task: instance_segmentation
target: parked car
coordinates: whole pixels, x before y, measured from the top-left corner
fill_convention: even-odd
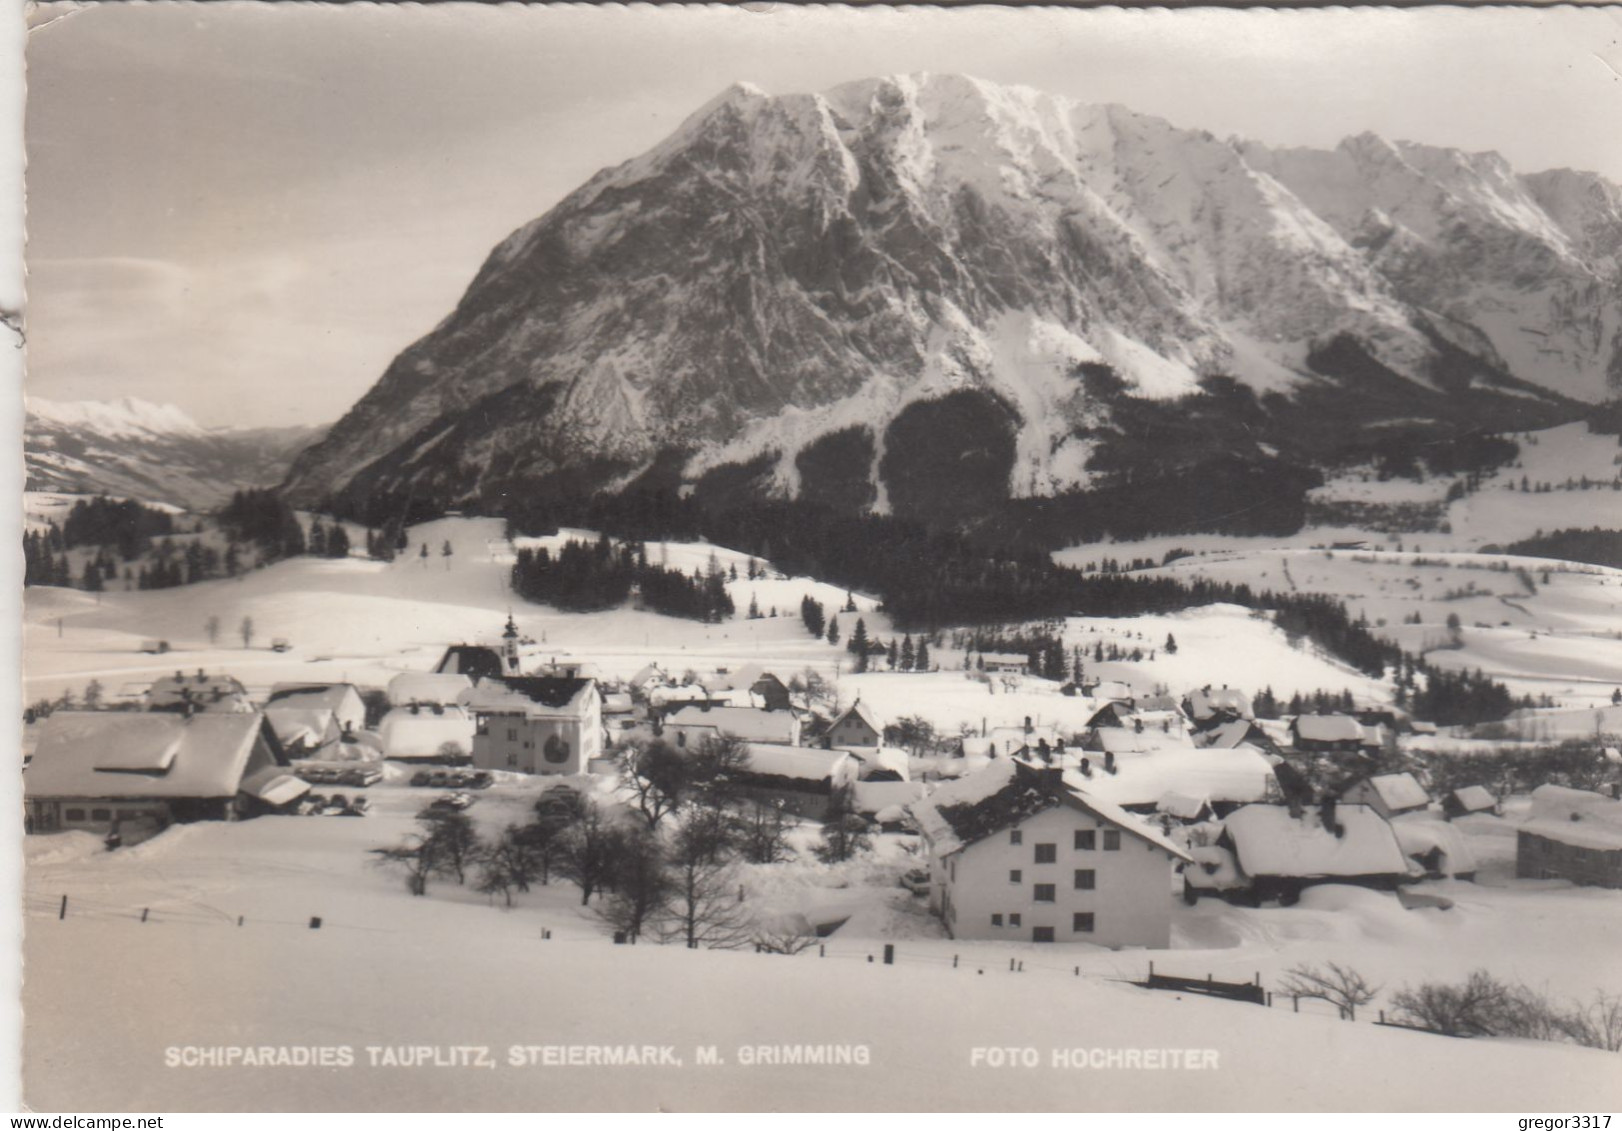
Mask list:
[[[449,784],[447,771],[434,771],[430,773],[428,782],[429,786],[436,788],[444,788]]]
[[[364,816],[370,811],[370,800],[364,794],[353,798],[348,805],[336,815],[355,817]]]
[[[350,767],[341,772],[338,783],[356,787],[365,787],[374,784],[382,779],[383,775],[381,770],[373,766]]]
[[[410,786],[415,787],[424,787],[429,785],[431,776],[428,771],[425,770],[414,773],[409,782]]]
[[[466,792],[456,792],[446,796],[444,800],[457,810],[462,810],[471,806],[476,799]]]
[[[291,643],[288,639],[279,637],[273,639],[271,646],[271,650],[278,653],[284,653],[290,651],[291,647]]]
[[[321,813],[327,805],[327,799],[324,795],[310,794],[300,800],[296,812],[300,815],[316,815]]]
[[[928,869],[911,869],[900,877],[900,885],[915,895],[927,895],[930,889],[930,877]]]
[[[171,646],[167,640],[146,640],[141,644],[140,651],[149,654],[163,654],[167,653],[171,650]]]
[[[494,781],[493,775],[487,771],[480,770],[473,774],[469,783],[469,787],[475,789],[486,789],[493,785]]]

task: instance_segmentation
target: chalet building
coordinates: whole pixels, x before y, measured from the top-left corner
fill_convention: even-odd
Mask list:
[[[1253,719],[1235,719],[1207,729],[1201,734],[1201,745],[1221,749],[1232,749],[1244,744],[1272,753],[1278,753],[1272,737]]]
[[[1129,711],[1135,707],[1136,699],[1132,688],[1126,683],[1119,681],[1098,681],[1084,684],[1083,691],[1089,697],[1123,705]]]
[[[735,672],[723,672],[705,682],[705,687],[717,698],[730,695],[739,698],[729,698],[727,702],[741,706],[757,706],[768,711],[784,711],[793,709],[789,689],[781,679],[758,664],[746,664]]]
[[[172,711],[184,713],[199,711],[218,711],[238,713],[250,713],[256,711],[243,684],[232,676],[221,674],[210,675],[200,669],[192,676],[179,671],[154,681],[146,692],[145,705],[148,711]]]
[[[1013,760],[998,760],[978,773],[946,785],[910,808],[930,857],[931,905],[954,938],[1028,942],[1083,942],[1108,946],[1167,947],[1170,940],[1171,862],[1189,859],[1182,849],[1117,806],[1087,793],[1074,775]]]
[[[1029,670],[1029,657],[1023,654],[1013,653],[980,653],[975,666],[980,670],[994,674],[1023,674]]]
[[[1291,720],[1289,731],[1291,744],[1296,751],[1302,753],[1359,753],[1363,749],[1364,735],[1362,726],[1350,716],[1338,715],[1303,715]]]
[[[1400,814],[1425,811],[1429,807],[1431,799],[1425,789],[1410,772],[1370,776],[1342,791],[1340,800],[1346,803],[1367,804],[1388,821]]]
[[[748,758],[742,770],[733,775],[733,784],[740,796],[769,803],[780,804],[788,811],[810,819],[823,820],[829,815],[838,792],[856,784],[859,765],[857,759],[848,751],[752,742],[747,744]]]
[[[1439,813],[1423,809],[1411,809],[1393,816],[1390,823],[1404,853],[1417,869],[1430,878],[1474,879],[1478,864],[1464,836]]]
[[[476,720],[471,752],[474,766],[482,769],[515,771],[530,774],[576,774],[584,772],[589,762],[599,757],[603,746],[601,696],[595,680],[548,677],[505,677],[480,680],[465,704]]]
[[[668,678],[662,668],[656,663],[649,663],[637,671],[627,682],[627,687],[633,694],[646,696],[652,689],[668,682]]]
[[[964,735],[959,744],[960,755],[965,758],[1011,758],[1026,755],[1038,755],[1042,761],[1049,761],[1053,752],[1062,752],[1066,744],[1057,726],[1049,724],[1035,725],[1027,716],[1023,726],[1000,726],[982,730],[980,735]]]
[[[1189,693],[1183,705],[1184,714],[1193,722],[1196,731],[1203,731],[1237,720],[1254,720],[1254,713],[1250,699],[1244,692],[1226,687],[1214,690],[1208,685]]]
[[[387,688],[388,701],[396,707],[414,704],[456,704],[463,701],[474,684],[466,674],[430,672],[406,672],[392,677]]]
[[[1179,823],[1200,820],[1209,815],[1223,817],[1246,805],[1280,800],[1283,796],[1272,765],[1261,751],[1249,746],[1203,749],[1187,745],[1179,747],[1166,747],[1141,754],[1112,754],[1106,750],[1104,757],[1089,756],[1085,767],[1077,763],[1074,768],[1085,780],[1085,788],[1094,796],[1137,814],[1162,814]]]
[[[906,750],[888,746],[852,748],[848,750],[858,762],[858,780],[880,782],[884,781],[903,782],[910,780],[911,775],[910,758]]]
[[[876,715],[858,698],[851,706],[833,720],[822,740],[824,746],[830,748],[864,748],[881,746],[883,736],[883,725]]]
[[[286,759],[260,713],[207,711],[190,714],[165,710],[145,713],[109,712],[55,712],[44,722],[33,757],[23,777],[29,831],[38,832],[81,829],[99,833],[144,827],[148,835],[174,822],[234,819],[286,808],[309,789],[287,769]]]
[[[669,715],[663,722],[662,731],[667,740],[679,749],[693,748],[710,738],[733,738],[749,742],[798,747],[800,735],[800,721],[792,712],[770,711],[748,707],[689,705]]]
[[[1498,806],[1498,800],[1491,791],[1480,785],[1469,785],[1451,791],[1442,798],[1442,811],[1449,820],[1477,813],[1496,814]]]
[[[1517,830],[1517,877],[1540,879],[1561,878],[1580,885],[1622,888],[1622,802],[1596,793],[1547,784],[1533,790],[1530,818]]]
[[[365,726],[366,708],[358,690],[352,684],[299,684],[283,683],[274,685],[264,708],[264,714],[283,746],[295,757],[314,757],[316,752],[353,738]]]
[[[379,723],[378,732],[383,756],[392,760],[460,764],[471,761],[477,725],[472,714],[463,706],[434,703],[412,703],[391,709]]]
[[[1411,877],[1408,860],[1390,824],[1368,805],[1328,803],[1303,811],[1280,805],[1247,805],[1226,817],[1216,846],[1228,852],[1243,889],[1253,899],[1294,903],[1305,888],[1319,884],[1349,884],[1391,891]],[[1185,879],[1196,879],[1185,871]]]

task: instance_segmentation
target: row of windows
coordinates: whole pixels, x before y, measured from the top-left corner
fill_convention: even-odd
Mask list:
[[[1074,831],[1073,848],[1079,851],[1096,851],[1098,841],[1097,830],[1085,830],[1079,829]],[[1034,845],[1034,863],[1056,863],[1057,855],[1056,843],[1039,843]],[[1108,851],[1119,851],[1121,846],[1121,832],[1115,829],[1103,830],[1103,850]],[[1010,830],[1009,837],[1010,845],[1020,845],[1024,842],[1022,830]]]
[[[107,808],[95,808],[89,810],[89,820],[93,822],[108,822],[114,818],[114,811]],[[68,808],[63,810],[62,819],[66,822],[86,822],[86,810],[82,808]],[[119,809],[116,814],[120,820],[151,815],[150,810],[140,809],[129,810]]]
[[[1075,912],[1072,917],[1072,933],[1094,933],[1096,929],[1096,917],[1094,912]],[[1053,927],[1033,927],[1033,942],[1053,941]],[[1020,913],[1009,913],[1006,917],[1008,927],[1018,927],[1022,926]],[[992,927],[1003,927],[1005,916],[1001,913],[992,913],[990,917]]]
[[[1094,890],[1096,886],[1096,871],[1092,869],[1076,869],[1073,875],[1073,885],[1076,890]],[[1054,898],[1055,885],[1050,883],[1040,883],[1035,885],[1035,900],[1040,901],[1052,902]],[[1022,883],[1022,869],[1012,869],[1009,874],[1009,882],[1016,884]],[[1045,899],[1043,892],[1047,893]]]

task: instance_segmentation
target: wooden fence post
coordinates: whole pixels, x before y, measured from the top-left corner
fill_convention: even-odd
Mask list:
[[[68,902],[68,897],[65,893],[62,897],[59,912],[59,921],[65,919]]]
[[[885,965],[894,965],[894,945],[889,943],[884,944],[883,959]]]
[[[143,908],[143,909],[140,921],[144,923],[148,921],[149,908]]]

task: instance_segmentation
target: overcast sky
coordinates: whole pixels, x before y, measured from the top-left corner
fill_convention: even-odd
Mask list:
[[[746,79],[776,93],[819,90],[850,79],[897,72],[958,71],[1157,114],[1178,124],[1270,142],[1327,146],[1367,128],[1390,137],[1501,152],[1523,172],[1567,165],[1622,176],[1622,10],[1107,11],[580,8],[210,3],[39,9],[28,47],[29,393],[64,401],[132,396],[180,405],[205,424],[279,424],[333,421],[378,378],[392,356],[449,312],[491,246],[600,169],[645,150],[731,81]]]

